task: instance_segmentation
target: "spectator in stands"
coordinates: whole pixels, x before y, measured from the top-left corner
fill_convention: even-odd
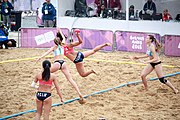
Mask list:
[[[77,17],[86,17],[87,15],[86,8],[87,10],[87,4],[86,0],[75,0],[74,8],[76,12],[77,13],[75,13]]]
[[[148,0],[144,5],[143,9],[145,13],[145,14],[149,14],[152,15],[156,14],[156,7],[155,3],[151,0]]]
[[[2,14],[0,9],[0,22],[2,19]],[[1,10],[2,2],[2,1],[0,0],[0,8]]]
[[[2,1],[0,0],[0,8],[1,10],[2,2]]]
[[[102,4],[100,9],[101,10],[97,11],[98,15],[98,17],[104,18],[108,18],[107,17],[108,12],[104,4]]]
[[[108,4],[108,8],[111,8],[121,10],[121,5],[120,0],[109,0]]]
[[[8,49],[8,31],[4,24],[0,26],[0,49],[3,49],[3,44],[5,47],[5,49]]]
[[[3,0],[1,7],[1,12],[3,19],[3,24],[5,24],[8,28],[9,30],[11,27],[11,22],[10,18],[11,10],[14,9],[14,8],[11,3],[7,0]]]
[[[172,17],[166,8],[163,12],[163,21],[168,21],[172,20]]]
[[[134,18],[135,16],[134,9],[134,5],[131,5],[129,8],[129,18]]]
[[[54,26],[54,22],[56,18],[56,10],[52,4],[51,5],[50,0],[46,0],[45,4],[44,2],[43,5],[42,10],[44,23],[44,27],[53,27]]]
[[[176,21],[180,21],[180,14],[177,14],[175,18]]]
[[[95,0],[94,2],[100,9],[101,7],[101,5],[104,4],[104,5],[107,9],[107,0]]]
[[[107,7],[107,0],[95,0],[94,2],[97,6],[97,12],[98,14],[100,10],[101,12],[101,9],[102,3],[106,9]]]
[[[3,23],[0,27],[0,49],[3,49],[3,44],[6,50],[7,49],[9,48],[7,47],[16,47],[16,41],[13,39],[8,39],[8,29],[7,28]]]

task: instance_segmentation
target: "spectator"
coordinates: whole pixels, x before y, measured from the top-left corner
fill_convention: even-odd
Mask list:
[[[2,14],[0,9],[0,22],[2,19]],[[0,0],[0,8],[1,10],[2,2],[2,1]]]
[[[107,0],[95,0],[94,3],[100,8],[103,3],[104,5],[107,9]]]
[[[50,2],[50,0],[46,0],[45,4],[44,2],[43,5],[42,10],[44,23],[44,27],[53,27],[54,25],[54,21],[56,17],[56,11],[54,7]]]
[[[97,11],[98,14],[100,10],[101,12],[101,9],[102,3],[106,9],[107,7],[107,0],[95,0],[95,2],[94,2],[97,6],[98,10]]]
[[[143,9],[145,12],[145,14],[149,14],[152,15],[156,14],[156,7],[155,3],[151,0],[148,0],[145,4],[143,8]]]
[[[1,10],[2,2],[2,1],[0,0],[0,8]]]
[[[104,4],[102,4],[100,10],[96,12],[98,13],[98,17],[107,18],[108,11],[107,10]]]
[[[180,14],[177,14],[175,18],[176,21],[180,21]]]
[[[11,27],[11,23],[10,19],[11,9],[15,9],[14,8],[11,3],[7,0],[3,0],[1,7],[1,12],[3,19],[3,24],[5,24],[8,28],[9,30]]]
[[[121,5],[120,0],[109,0],[108,4],[108,8],[111,8],[121,10]]]
[[[129,8],[129,18],[134,18],[135,17],[134,10],[134,5],[131,5]]]
[[[8,31],[4,24],[0,26],[0,49],[3,49],[3,44],[5,47],[5,49],[8,49]]]
[[[8,47],[16,47],[16,41],[13,39],[8,39],[8,29],[7,28],[3,23],[0,27],[0,49],[3,49],[3,44],[5,47],[5,49],[8,49]]]
[[[163,21],[168,21],[172,20],[172,17],[166,8],[163,12]]]
[[[74,8],[76,12],[77,13],[75,13],[77,17],[86,17],[87,15],[86,8],[87,10],[87,4],[86,0],[75,0]]]

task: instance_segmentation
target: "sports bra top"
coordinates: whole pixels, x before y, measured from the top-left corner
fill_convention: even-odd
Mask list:
[[[153,56],[152,51],[148,50],[147,49],[146,54],[149,56]]]
[[[63,56],[64,52],[64,49],[62,48],[61,47],[59,44],[56,50],[54,50],[54,56],[56,56],[62,54]]]
[[[151,57],[153,56],[153,55],[152,51],[148,50],[147,49],[146,54]],[[157,53],[156,51],[157,55],[159,55],[158,51]]]
[[[52,81],[51,80],[45,81],[41,79],[39,80],[39,84],[44,85],[48,85],[52,86]]]
[[[64,48],[64,53],[65,57],[66,55],[71,53],[74,52],[74,49],[70,47],[69,47],[67,45],[63,46]]]

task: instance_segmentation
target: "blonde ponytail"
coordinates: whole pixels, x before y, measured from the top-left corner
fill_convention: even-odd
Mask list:
[[[162,46],[156,39],[155,37],[154,39],[155,44],[156,48],[156,51],[160,53]]]
[[[153,35],[148,35],[152,41],[150,41],[155,43],[155,47],[156,51],[160,53],[162,46],[156,39]]]

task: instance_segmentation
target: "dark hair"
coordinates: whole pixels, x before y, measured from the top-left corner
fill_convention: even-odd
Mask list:
[[[62,42],[63,38],[60,32],[57,32],[56,37],[59,37]]]
[[[0,26],[2,28],[6,28],[6,25],[2,23]]]
[[[54,39],[54,43],[57,45],[61,45],[61,42],[63,41],[59,40],[59,38],[58,37]]]
[[[46,60],[44,61],[43,61],[42,65],[44,69],[44,71],[42,73],[42,79],[46,81],[48,81],[50,77],[50,69],[51,65],[50,61]]]
[[[56,37],[54,40],[54,43],[57,45],[62,45],[63,37],[61,33],[59,32],[57,32]],[[67,38],[68,37],[64,34],[63,34],[65,38],[66,40]],[[59,40],[60,40],[60,41],[59,42]]]
[[[56,37],[60,38],[61,41],[63,41],[63,39],[62,34],[63,34],[65,38],[66,39],[67,39],[67,35],[66,35],[63,33],[61,34],[60,32],[57,32]]]
[[[101,6],[104,5],[105,6],[104,2],[103,4],[102,2]]]
[[[132,5],[129,7],[134,9],[134,5]]]
[[[156,51],[158,51],[163,47],[161,45],[156,39],[153,35],[148,35],[152,41],[150,41],[155,43],[155,44],[156,49],[155,47]]]

